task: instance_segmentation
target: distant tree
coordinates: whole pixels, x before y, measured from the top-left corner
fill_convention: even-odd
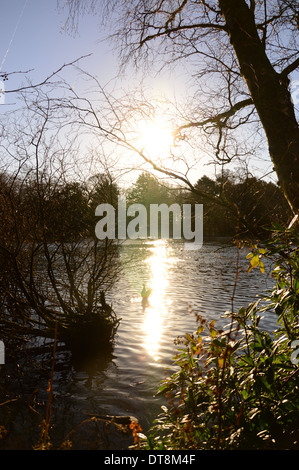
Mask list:
[[[55,241],[68,241],[81,239],[87,236],[90,232],[90,228],[91,221],[89,215],[89,196],[84,183],[64,181],[62,178],[55,181],[51,174],[42,176],[42,183],[37,185],[36,181],[31,174],[23,186],[23,194],[21,206],[22,210],[25,214],[31,214],[31,217],[36,219],[35,236],[39,235],[41,239],[45,236],[50,240]],[[44,219],[41,215],[44,214]]]
[[[191,196],[191,200],[193,200],[197,203],[202,203],[204,212],[203,218],[204,218],[203,232],[205,237],[222,236],[234,236],[236,229],[235,224],[231,223],[231,213],[232,209],[230,205],[223,195],[223,181],[213,180],[205,175],[200,178],[194,186],[196,192],[197,192],[201,195],[196,197],[196,193]]]
[[[148,209],[149,209],[150,204],[155,204],[168,203],[170,200],[170,196],[168,188],[164,186],[154,177],[148,173],[144,172],[145,173],[140,174],[136,181],[128,192],[127,196],[127,200],[129,204],[137,203],[142,204]]]
[[[89,204],[91,212],[94,216],[94,211],[96,206],[102,203],[108,203],[116,208],[118,203],[118,197],[120,194],[120,190],[117,184],[109,173],[99,173],[92,176],[88,179],[87,186],[89,194]]]
[[[164,204],[168,205],[168,209],[174,202],[180,204],[183,199],[182,198],[179,188],[173,188],[167,185],[163,185],[153,176],[145,172],[140,174],[133,186],[127,193],[127,205],[140,204],[147,210],[147,233],[150,234],[150,221],[151,205],[158,205],[159,209]],[[173,214],[171,210],[169,213],[169,218],[170,236],[172,233],[172,220]],[[129,216],[127,222],[129,222],[130,218]]]
[[[193,196],[189,196],[189,200],[202,203],[204,208],[204,235],[208,237],[211,236],[228,236],[242,238],[261,238],[269,236],[269,229],[273,223],[286,224],[291,215],[291,211],[278,186],[271,182],[261,181],[255,177],[246,175],[240,176],[226,171],[217,176],[214,181],[206,176],[199,179],[195,185],[195,189],[201,194],[207,194],[206,198]]]
[[[290,219],[292,214],[290,209],[278,186],[271,182],[267,182],[259,180],[255,177],[248,177],[240,182],[235,184],[230,194],[231,202],[235,201],[233,206],[236,212],[236,218],[238,221],[240,235],[244,234],[261,238],[269,237],[269,230],[273,223],[286,225]]]

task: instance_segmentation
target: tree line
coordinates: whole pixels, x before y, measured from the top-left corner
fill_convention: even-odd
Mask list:
[[[278,186],[273,182],[261,180],[251,175],[239,175],[233,172],[225,171],[213,178],[203,175],[194,186],[195,190],[191,192],[182,187],[165,184],[147,172],[141,173],[130,188],[121,188],[110,175],[100,174],[94,175],[84,182],[59,180],[45,177],[39,182],[27,175],[24,179],[10,177],[2,173],[0,177],[1,216],[3,229],[2,234],[2,245],[5,245],[5,240],[19,244],[23,239],[30,240],[35,239],[60,242],[81,240],[95,236],[95,209],[99,204],[108,203],[117,209],[119,195],[126,198],[127,206],[133,204],[142,204],[150,214],[150,204],[180,204],[203,204],[204,216],[204,237],[228,237],[261,238],[268,236],[268,230],[274,223],[286,225],[292,215],[287,203]]]

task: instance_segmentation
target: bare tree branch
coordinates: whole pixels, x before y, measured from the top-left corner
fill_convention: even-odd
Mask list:
[[[299,56],[298,58],[286,67],[280,74],[281,77],[284,78],[285,78],[291,73],[299,67]]]
[[[46,84],[50,82],[50,81],[53,77],[58,75],[64,68],[72,66],[76,64],[81,60],[85,58],[90,56],[92,54],[88,54],[75,59],[75,60],[65,64],[60,67],[39,83],[27,85],[28,86],[23,86],[18,88],[9,90],[9,89],[4,92],[7,93],[14,93],[24,91],[35,88],[41,87]]]

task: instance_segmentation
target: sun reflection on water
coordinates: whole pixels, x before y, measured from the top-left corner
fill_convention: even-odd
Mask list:
[[[144,315],[143,330],[145,334],[144,344],[143,345],[149,355],[157,362],[160,360],[159,351],[161,344],[163,330],[167,316],[167,312],[170,302],[167,298],[167,288],[169,281],[169,269],[171,258],[169,252],[170,248],[166,241],[160,240],[156,240],[151,250],[151,255],[147,258],[146,262],[149,269],[149,280],[148,285],[152,290],[151,294],[144,308]]]

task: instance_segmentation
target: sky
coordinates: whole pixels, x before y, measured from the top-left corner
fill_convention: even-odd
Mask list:
[[[90,14],[81,16],[77,34],[71,34],[63,29],[67,16],[67,7],[63,10],[57,8],[57,0],[0,0],[0,5],[2,4],[0,20],[0,72],[6,72],[31,71],[27,74],[33,82],[42,80],[64,64],[69,63],[81,57],[91,55],[79,61],[82,68],[98,78],[102,86],[115,78],[119,72],[119,62],[115,48],[115,44],[107,40],[108,32],[103,29],[98,18]],[[166,90],[170,83],[170,75],[161,74],[151,80],[153,89],[159,87]],[[17,74],[10,76],[5,88],[10,89],[20,83],[22,75]],[[179,87],[184,83],[176,74],[171,83],[172,89],[177,83]]]
[[[34,84],[38,83],[48,77],[62,66],[85,56],[79,63],[84,70],[97,78],[102,86],[117,82],[117,87],[135,86],[129,78],[130,70],[126,72],[126,76],[119,76],[119,61],[115,48],[115,44],[107,40],[108,32],[101,27],[99,18],[92,15],[81,15],[77,32],[72,34],[64,29],[64,25],[67,18],[68,9],[59,10],[57,6],[57,0],[12,0],[8,1],[0,0],[1,7],[0,26],[0,73],[12,73],[4,83],[6,91],[15,89],[25,84],[28,78]],[[160,90],[164,93],[173,92],[178,83],[184,84],[184,80],[180,81],[179,76],[172,77],[161,74],[151,79],[150,85],[154,94]],[[63,70],[72,86],[77,85],[76,71],[70,67]],[[6,110],[13,106],[16,98],[14,94],[6,93],[5,98],[5,105],[2,110]],[[132,78],[136,72],[131,70]]]
[[[67,17],[67,10],[59,11],[56,0],[12,0],[8,1],[0,0],[2,4],[0,22],[0,56],[1,72],[14,72],[31,70],[30,77],[33,81],[45,78],[64,64],[75,60],[82,56],[93,54],[88,58],[84,59],[84,66],[101,77],[104,83],[109,80],[117,73],[117,59],[109,48],[108,44],[104,44],[99,41],[102,33],[99,27],[98,19],[90,15],[81,17],[78,34],[71,35],[63,29],[64,24]],[[20,75],[13,78],[20,81]]]

